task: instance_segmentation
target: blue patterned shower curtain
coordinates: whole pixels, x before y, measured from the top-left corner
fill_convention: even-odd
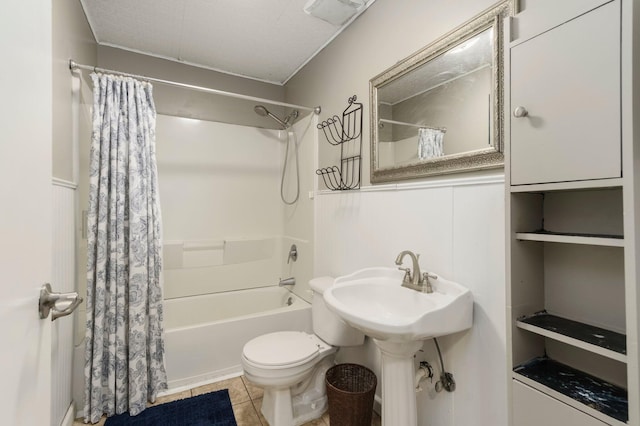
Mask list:
[[[110,75],[92,74],[94,88],[93,125],[90,160],[90,178],[88,224],[87,309],[85,372],[85,421],[97,422],[104,413],[109,416],[126,412],[135,415],[144,410],[148,400],[154,402],[158,392],[167,388],[164,363],[163,320],[161,274],[161,222],[155,153],[155,108],[150,84],[129,78]]]

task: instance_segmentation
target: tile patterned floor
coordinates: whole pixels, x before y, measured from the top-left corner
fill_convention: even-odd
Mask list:
[[[238,426],[269,426],[268,422],[264,418],[260,412],[262,403],[263,394],[262,389],[251,384],[243,376],[217,382],[158,398],[154,404],[148,404],[151,406],[161,404],[223,389],[228,389],[234,413]],[[330,420],[327,412],[321,418],[307,423],[302,426],[330,426]],[[381,422],[380,417],[375,413],[373,413],[372,426],[380,426]],[[73,426],[84,426],[82,419],[76,419]],[[106,419],[104,416],[97,425],[103,426]]]

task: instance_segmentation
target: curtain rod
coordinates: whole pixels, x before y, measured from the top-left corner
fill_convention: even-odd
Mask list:
[[[422,128],[437,130],[441,131],[446,134],[446,128],[442,127],[434,127],[405,122],[398,121],[386,119],[379,119],[379,123],[388,123],[392,124],[408,126]]]
[[[263,98],[256,97],[199,86],[182,83],[174,81],[161,79],[106,69],[89,65],[79,64],[72,59],[69,62],[69,67],[72,72],[76,70],[86,70],[101,73],[113,74],[140,79],[146,81],[158,83],[166,85],[179,87],[191,90],[214,94],[252,101],[266,103],[274,105],[299,109],[313,112],[320,115],[321,110],[321,106],[309,107],[286,103]]]

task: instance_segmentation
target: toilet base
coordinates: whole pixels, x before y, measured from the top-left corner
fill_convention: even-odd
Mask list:
[[[262,414],[271,426],[299,426],[310,421],[321,417],[327,409],[327,401],[325,381],[325,375],[327,370],[334,365],[334,356],[328,356],[316,365],[313,372],[309,378],[292,388],[264,388],[264,394],[262,408]]]

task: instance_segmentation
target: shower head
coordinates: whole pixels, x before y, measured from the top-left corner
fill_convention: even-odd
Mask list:
[[[257,105],[254,107],[254,111],[259,115],[265,117],[269,114],[268,110],[262,105]]]
[[[279,124],[283,129],[287,129],[292,124],[288,124],[291,119],[295,120],[298,116],[298,112],[299,111],[295,110],[288,116],[283,120],[279,118],[266,109],[263,105],[256,105],[253,110],[259,115],[263,117],[267,117],[267,116],[271,118]]]

